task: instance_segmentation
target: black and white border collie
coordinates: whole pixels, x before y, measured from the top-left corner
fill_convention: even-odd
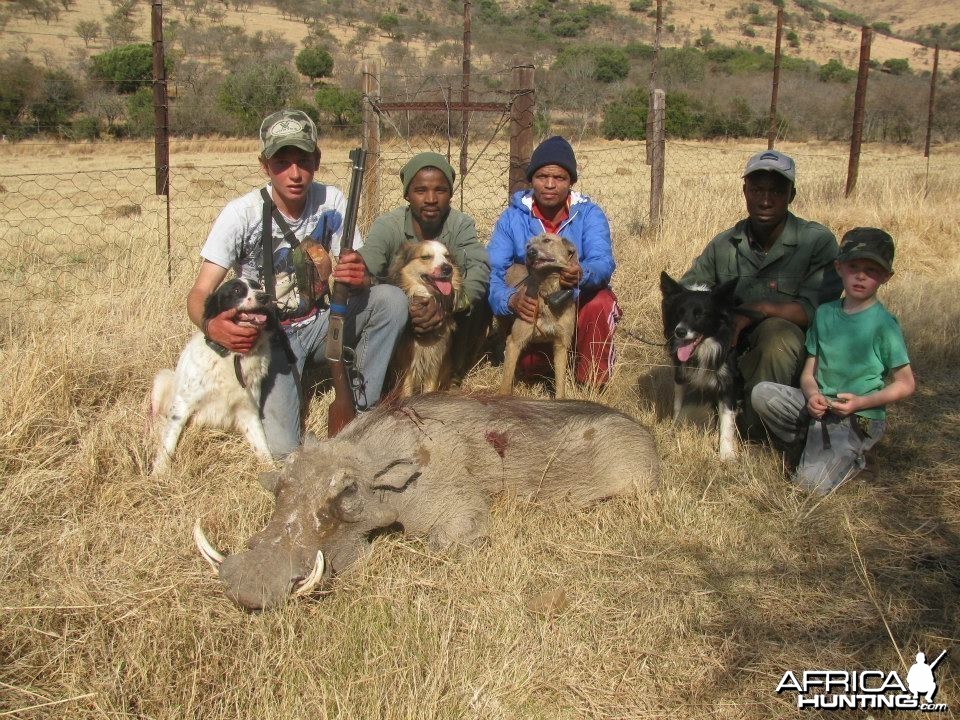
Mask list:
[[[705,398],[714,398],[717,404],[720,441],[719,454],[722,461],[736,461],[738,454],[738,445],[736,439],[736,414],[742,383],[736,365],[735,353],[731,345],[734,329],[734,311],[738,304],[735,293],[737,278],[711,289],[703,286],[685,287],[662,271],[661,275],[662,313],[665,340],[674,365],[674,419],[679,415],[688,386],[701,392]]]
[[[249,279],[237,278],[223,284],[206,299],[204,310],[204,321],[232,308],[237,308],[237,324],[259,327],[262,331],[250,352],[242,355],[231,352],[206,338],[202,332],[194,333],[181,353],[175,370],[163,369],[155,375],[150,400],[150,421],[158,426],[159,444],[153,464],[153,474],[162,474],[169,470],[181,433],[188,422],[227,430],[236,429],[244,434],[258,457],[264,460],[271,459],[260,417],[260,386],[267,373],[270,355],[270,336],[277,327],[275,308],[260,285]]]

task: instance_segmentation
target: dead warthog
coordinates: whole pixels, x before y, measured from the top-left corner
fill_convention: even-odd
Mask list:
[[[627,415],[598,404],[582,401],[547,401],[507,397],[433,394],[414,397],[359,417],[334,438],[320,442],[297,453],[282,469],[261,476],[264,486],[276,496],[276,507],[267,527],[247,541],[248,550],[225,558],[210,545],[197,525],[195,536],[202,553],[216,570],[228,596],[246,609],[266,608],[310,590],[366,553],[377,530],[400,526],[410,535],[423,536],[436,550],[469,543],[487,536],[492,495],[502,492],[546,503],[561,502],[577,507],[613,496],[640,494],[656,487],[660,465],[653,435]]]

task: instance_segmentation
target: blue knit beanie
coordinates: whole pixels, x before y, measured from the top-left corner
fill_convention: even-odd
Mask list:
[[[567,140],[560,136],[553,136],[543,141],[533,152],[527,168],[527,181],[531,181],[535,172],[542,167],[549,165],[557,165],[565,169],[570,174],[571,184],[577,181],[577,166],[573,149]]]

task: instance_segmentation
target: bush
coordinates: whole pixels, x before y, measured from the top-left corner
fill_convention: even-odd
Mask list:
[[[355,90],[347,90],[331,85],[321,86],[315,95],[315,100],[318,110],[330,118],[333,125],[339,128],[357,125],[361,122],[362,100],[362,93]]]
[[[593,67],[591,75],[596,82],[609,83],[624,79],[628,76],[630,68],[629,58],[625,50],[608,45],[578,45],[563,48],[552,66],[553,70],[563,70],[583,60],[588,61]]]
[[[313,82],[320,78],[327,77],[331,74],[334,66],[334,60],[330,53],[323,47],[315,46],[305,48],[298,53],[295,60],[295,64],[298,71],[303,75],[307,77]]]
[[[630,0],[629,5],[629,10],[632,12],[636,12],[638,13],[647,11],[651,6],[653,0]]]
[[[237,128],[242,134],[251,135],[256,133],[263,118],[270,113],[286,106],[297,91],[298,87],[297,77],[287,65],[275,62],[252,64],[241,68],[228,75],[219,89],[218,100],[220,107],[237,120]]]
[[[98,81],[114,83],[116,92],[125,94],[134,92],[144,85],[152,83],[152,71],[153,59],[151,46],[145,42],[114,48],[106,52],[92,57],[89,73],[91,78]]]
[[[707,48],[714,44],[715,40],[710,30],[705,28],[701,30],[701,35],[694,43],[696,47],[703,48]]]
[[[84,116],[74,121],[71,127],[70,134],[74,140],[94,140],[100,138],[99,124],[96,118],[88,116]]]
[[[912,73],[907,59],[898,58],[885,60],[882,65],[883,69],[894,75],[903,75]]]
[[[871,26],[872,29],[881,34],[889,36],[893,35],[893,32],[889,23],[887,22],[874,22]]]
[[[831,59],[820,67],[818,73],[818,79],[822,82],[837,82],[846,83],[851,81],[857,76],[857,72],[844,66],[837,59]]]
[[[636,88],[627,92],[618,100],[606,106],[602,124],[602,133],[606,139],[635,140],[645,139],[648,110],[648,94],[644,88]],[[684,93],[668,93],[666,97],[666,111],[665,124],[668,137],[679,138],[696,137],[701,122],[690,100]]]
[[[377,19],[377,27],[387,33],[392,35],[398,31],[400,26],[400,19],[397,14],[389,13],[384,13]]]
[[[153,94],[150,88],[141,88],[127,99],[127,134],[131,137],[145,138],[154,136],[154,121]]]

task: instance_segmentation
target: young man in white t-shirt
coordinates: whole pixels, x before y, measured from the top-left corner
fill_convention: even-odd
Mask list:
[[[290,453],[300,444],[302,395],[300,382],[306,362],[323,362],[329,315],[325,302],[312,302],[301,296],[294,271],[291,245],[285,235],[289,230],[299,242],[310,236],[329,239],[329,253],[340,258],[332,274],[335,280],[351,287],[345,326],[345,340],[356,352],[354,404],[360,411],[377,403],[395,342],[407,322],[407,299],[402,291],[391,285],[370,286],[359,255],[355,250],[340,252],[343,221],[347,202],[340,189],[313,181],[320,159],[315,124],[303,111],[281,110],[268,116],[260,127],[260,164],[269,181],[265,189],[288,229],[272,220],[273,260],[277,300],[287,341],[272,344],[269,374],[262,386],[262,418],[270,451],[277,459]],[[262,240],[264,199],[259,188],[228,203],[215,222],[200,253],[203,261],[187,300],[188,315],[212,342],[234,353],[249,352],[261,330],[237,322],[237,310],[229,310],[204,323],[203,310],[206,299],[224,280],[229,270],[264,284]],[[356,232],[353,245],[358,248],[363,242]]]

